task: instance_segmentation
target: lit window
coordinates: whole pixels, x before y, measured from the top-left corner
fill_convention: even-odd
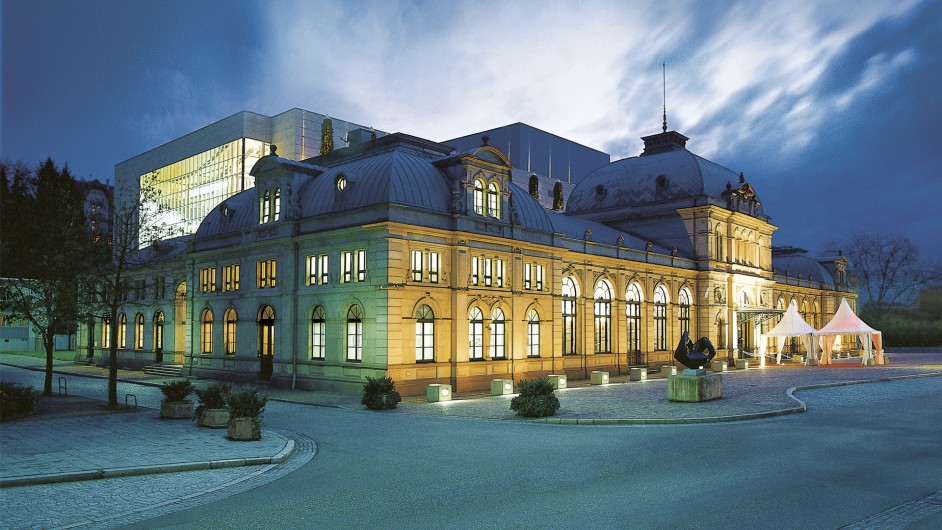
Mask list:
[[[578,293],[575,281],[572,277],[567,276],[562,279],[562,295],[563,341],[563,355],[570,355],[576,353],[576,297]]]
[[[341,279],[341,283],[351,283],[353,276],[353,252],[345,251],[341,253],[341,264],[342,270]]]
[[[595,322],[595,353],[609,353],[611,350],[611,305],[612,289],[610,283],[606,280],[602,280],[597,283],[595,291],[594,316]]]
[[[267,191],[265,191],[260,201],[260,224],[268,223],[270,221],[271,201],[270,193]]]
[[[277,269],[276,264],[276,260],[271,259],[257,261],[256,273],[256,282],[257,288],[268,288],[276,286],[276,275]]]
[[[164,338],[163,334],[164,330],[164,323],[165,319],[162,311],[157,311],[154,316],[153,323],[153,333],[154,351],[159,353],[162,352],[164,345]]]
[[[336,186],[337,191],[342,191],[346,188],[347,184],[347,179],[343,176],[342,175],[337,177],[335,182]]]
[[[366,278],[366,250],[357,250],[356,253],[356,282],[364,282]]]
[[[134,342],[136,350],[142,350],[144,347],[144,317],[142,313],[137,313],[135,320],[135,333]]]
[[[488,186],[487,191],[487,215],[496,218],[500,219],[500,212],[499,189],[496,183],[491,182]]]
[[[319,284],[327,284],[329,276],[328,273],[328,255],[324,254],[319,256],[318,261],[318,272],[320,279]]]
[[[411,275],[413,281],[422,281],[423,274],[423,255],[421,251],[412,251],[411,256]]]
[[[200,341],[201,347],[201,353],[206,354],[211,354],[213,349],[213,312],[207,308],[202,312],[201,323]]]
[[[530,309],[527,314],[527,353],[528,357],[540,357],[540,322],[539,315],[534,309]]]
[[[429,282],[434,283],[439,283],[440,263],[440,254],[433,252],[428,255],[429,262],[428,267]]]
[[[627,350],[629,354],[635,354],[632,364],[640,364],[641,336],[641,305],[642,297],[640,285],[636,283],[631,283],[626,292],[627,337]]]
[[[327,263],[328,265],[328,258],[326,254],[320,255],[311,255],[307,257],[306,269],[307,267],[306,285],[326,284],[328,276]]]
[[[125,313],[121,313],[118,318],[118,338],[118,349],[126,349],[126,342],[127,320]]]
[[[531,290],[533,285],[532,278],[533,273],[531,270],[533,266],[527,263],[524,267],[524,289]]]
[[[501,359],[505,358],[505,325],[504,314],[501,309],[496,308],[493,313],[492,317],[489,350],[491,359]]]
[[[239,289],[240,283],[240,264],[233,264],[231,265],[226,265],[222,267],[223,275],[223,282],[222,291],[234,291]]]
[[[347,316],[347,361],[362,361],[362,315],[359,306],[355,305],[349,309]]]
[[[478,215],[484,215],[484,184],[482,180],[476,179],[473,184],[473,202],[474,212]]]
[[[473,307],[469,315],[469,358],[472,360],[478,360],[483,359],[483,314],[477,307]]]
[[[479,257],[471,257],[471,274],[470,281],[471,285],[479,285],[480,280],[479,279],[480,266],[479,265]]]
[[[503,260],[499,259],[495,259],[495,285],[498,287],[504,287],[504,264]]]
[[[235,310],[231,307],[226,309],[224,316],[224,353],[227,355],[234,355],[236,352],[236,341],[237,315]]]
[[[200,293],[215,292],[216,290],[216,270],[214,266],[210,268],[206,268],[200,269],[199,276],[200,285],[199,286]]]
[[[416,325],[415,329],[416,343],[416,362],[429,362],[434,361],[434,314],[430,307],[426,305],[421,305],[416,313]]]
[[[277,222],[280,218],[281,208],[281,197],[280,188],[275,188],[274,192],[273,201],[273,220]]]
[[[312,359],[321,360],[325,360],[326,350],[326,313],[322,306],[317,306],[312,313],[312,324],[311,331]]]
[[[659,285],[655,290],[653,299],[654,305],[655,335],[655,339],[654,350],[667,350],[667,304],[669,300],[667,290],[663,285]]]
[[[102,348],[110,348],[111,344],[111,321],[110,316],[106,315],[101,317],[102,337]]]
[[[493,265],[492,260],[488,258],[483,258],[483,268],[484,286],[491,286],[493,281]]]
[[[534,266],[536,273],[536,277],[534,289],[538,291],[543,291],[544,267],[541,265],[536,265]]]

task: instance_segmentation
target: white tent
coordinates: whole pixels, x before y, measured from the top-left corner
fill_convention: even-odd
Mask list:
[[[777,349],[778,353],[776,359],[777,363],[781,364],[781,355],[786,337],[800,337],[805,345],[807,353],[806,365],[813,365],[817,363],[816,349],[814,343],[814,335],[817,331],[805,321],[798,312],[796,302],[793,300],[784,314],[780,322],[768,332],[764,334],[766,337],[772,336],[777,338]]]
[[[882,346],[882,333],[872,328],[862,321],[852,310],[846,300],[843,298],[839,308],[829,323],[817,332],[823,352],[821,364],[831,364],[831,355],[836,335],[858,335],[864,348],[861,363],[865,365],[869,359],[874,358],[875,351],[875,364],[884,364]]]

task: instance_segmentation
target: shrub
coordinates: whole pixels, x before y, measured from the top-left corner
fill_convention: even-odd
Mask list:
[[[558,398],[554,394],[554,388],[548,378],[542,377],[537,379],[521,380],[518,384],[519,395],[511,399],[511,409],[519,415],[526,417],[542,417],[554,415],[560,406]]]
[[[363,395],[361,403],[372,410],[394,409],[401,400],[401,396],[395,389],[395,382],[388,376],[384,376],[375,378],[367,376],[367,382],[364,384]]]
[[[172,380],[160,386],[161,390],[165,396],[167,401],[174,402],[182,402],[187,401],[187,397],[194,392],[195,389],[192,384],[188,379],[182,379],[178,380]]]
[[[216,383],[211,385],[204,390],[194,390],[200,402],[195,412],[198,418],[204,409],[222,409],[226,407],[226,398],[231,392],[231,384],[227,383]]]
[[[226,407],[229,411],[232,419],[237,418],[260,418],[268,400],[268,395],[260,395],[257,388],[253,387],[246,387],[237,392],[228,394],[225,399]]]
[[[39,395],[31,386],[22,386],[12,383],[4,382],[0,384],[0,420],[5,420],[27,415],[33,413],[37,404]]]

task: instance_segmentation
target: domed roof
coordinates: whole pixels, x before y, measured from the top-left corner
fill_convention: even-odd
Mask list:
[[[397,148],[332,167],[303,186],[299,194],[302,217],[306,217],[382,204],[395,204],[447,213],[451,194],[445,177],[428,159],[407,150]]]
[[[832,274],[827,269],[827,268],[815,259],[806,255],[802,249],[787,250],[785,249],[776,249],[772,257],[772,264],[778,275],[787,276],[793,278],[799,277],[803,280],[808,280],[823,283],[834,283]]]
[[[256,191],[253,187],[228,198],[224,200],[210,211],[200,224],[194,236],[197,240],[232,232],[237,232],[255,226],[257,220],[255,206]]]
[[[723,195],[727,190],[727,185],[739,182],[739,175],[731,170],[705,159],[685,149],[677,149],[669,151],[623,159],[604,166],[586,176],[575,187],[570,195],[566,209],[567,213],[579,213],[669,200],[704,197],[725,201]]]
[[[551,233],[555,230],[546,210],[526,191],[512,182],[509,185],[513,207],[517,217],[511,221],[515,224],[519,224],[528,229]]]

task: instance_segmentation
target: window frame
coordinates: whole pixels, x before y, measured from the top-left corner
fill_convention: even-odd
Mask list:
[[[213,352],[213,339],[214,317],[212,309],[206,308],[201,312],[200,325],[200,355],[211,355]]]
[[[346,323],[346,337],[347,341],[346,348],[346,362],[362,362],[363,346],[362,348],[363,336],[362,311],[358,305],[355,304],[348,309]]]
[[[435,362],[434,347],[435,340],[434,335],[434,312],[429,305],[422,304],[416,312],[416,323],[415,328],[416,346],[416,362]]]
[[[311,360],[316,360],[321,361],[326,360],[326,312],[323,306],[318,305],[313,308],[311,315]]]
[[[484,347],[483,318],[483,314],[478,307],[473,307],[469,313],[469,360],[474,361],[480,361],[484,359],[483,355]]]

